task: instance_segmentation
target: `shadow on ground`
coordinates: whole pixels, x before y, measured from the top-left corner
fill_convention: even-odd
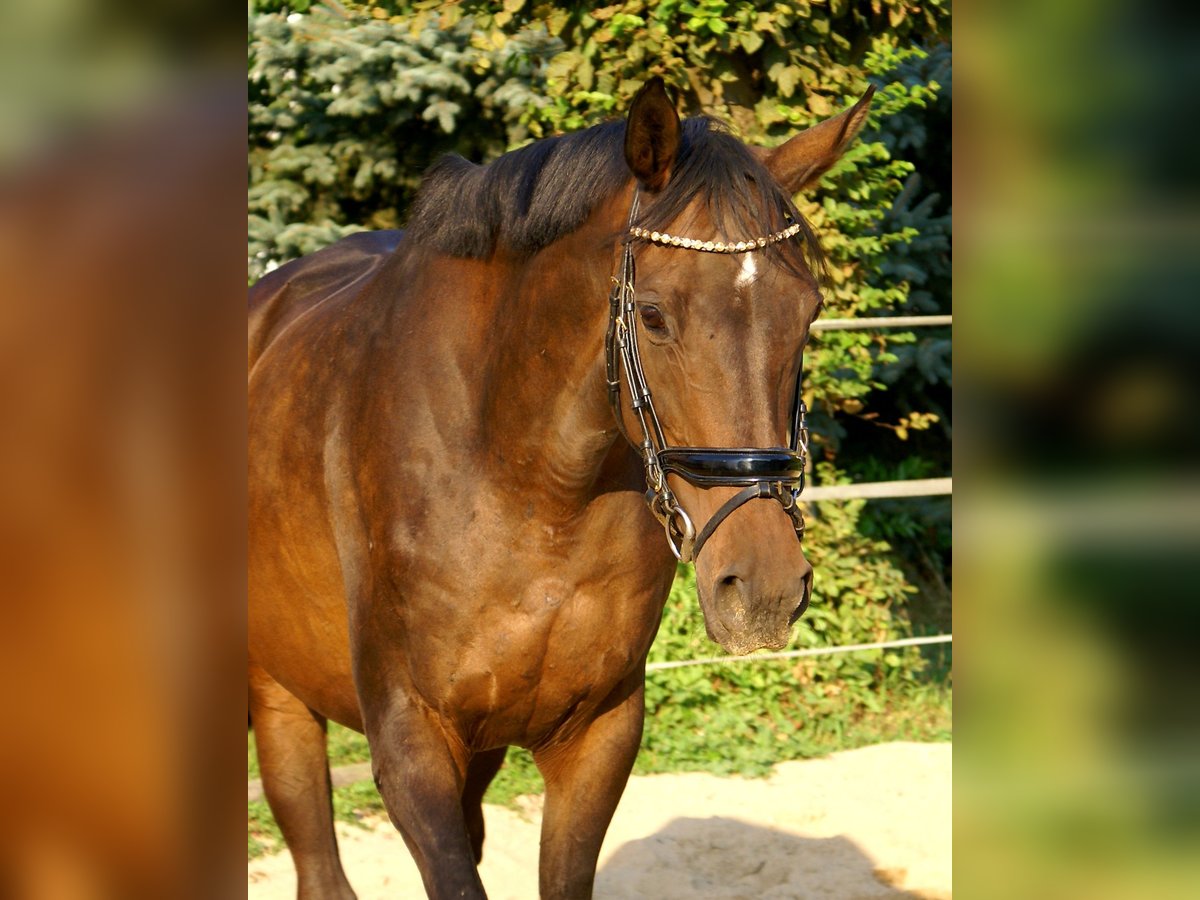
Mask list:
[[[652,897],[662,900],[858,900],[917,898],[921,900],[948,900],[949,894],[942,891],[901,890],[893,885],[903,884],[907,873],[902,870],[880,870],[859,846],[845,837],[807,838],[722,817],[676,819],[652,836],[623,845],[597,873],[595,900],[629,900]]]

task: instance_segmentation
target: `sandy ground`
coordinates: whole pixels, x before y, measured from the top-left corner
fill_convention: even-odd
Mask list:
[[[694,773],[631,778],[602,849],[595,891],[597,900],[780,900],[798,898],[845,900],[912,897],[934,900],[951,897],[951,744],[890,743],[844,752],[822,759],[781,763],[769,780],[723,778]],[[500,807],[485,806],[486,837],[481,876],[492,900],[530,900],[537,897],[537,862],[541,798],[530,798],[525,814]],[[424,897],[419,875],[400,837],[385,820],[369,830],[339,824],[343,863],[360,899]],[[283,853],[250,863],[248,900],[292,900],[296,886],[289,856]]]

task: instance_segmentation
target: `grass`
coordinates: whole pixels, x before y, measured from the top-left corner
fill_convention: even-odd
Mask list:
[[[837,751],[893,741],[939,742],[951,740],[952,694],[945,682],[936,682],[888,699],[879,710],[850,715],[816,717],[790,734],[779,734],[765,727],[761,732],[771,741],[770,754],[774,762],[822,756]],[[655,735],[655,721],[651,719],[634,769],[635,775],[679,771],[707,771],[725,775],[764,776],[771,767],[757,764],[750,753],[743,759],[729,753],[728,742],[693,728],[691,735]],[[487,792],[486,802],[517,808],[517,797],[541,793],[544,785],[528,751],[511,747],[505,764]],[[364,827],[365,819],[387,814],[373,782],[368,780],[334,790],[335,819]],[[252,858],[284,848],[281,836],[265,800],[248,804],[248,856]],[[329,730],[329,754],[332,767],[370,759],[365,736],[331,723]],[[252,731],[248,736],[248,776],[259,777]]]
[[[824,756],[831,753],[894,741],[939,742],[952,740],[952,694],[947,687],[932,687],[894,698],[876,710],[861,710],[855,714],[816,717],[792,727],[780,727],[768,714],[759,713],[756,722],[747,722],[744,712],[737,710],[723,711],[710,722],[690,728],[691,733],[660,733],[650,721],[633,773],[638,774],[698,771],[746,777],[768,777],[776,763]],[[741,742],[734,753],[726,736],[736,730]]]

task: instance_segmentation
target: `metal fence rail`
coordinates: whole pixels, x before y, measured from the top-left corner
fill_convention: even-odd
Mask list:
[[[821,485],[806,487],[800,498],[802,502],[829,500],[868,499],[880,499],[950,495],[952,491],[952,477],[927,479],[915,479],[840,485]]]
[[[874,328],[921,327],[947,326],[952,324],[952,315],[926,315],[922,316],[869,317],[849,319],[842,318],[826,319],[819,319],[811,324],[810,331],[855,330],[862,330]]]

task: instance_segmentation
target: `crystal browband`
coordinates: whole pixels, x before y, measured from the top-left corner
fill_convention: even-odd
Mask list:
[[[676,236],[639,227],[633,227],[628,231],[632,236],[663,245],[716,253],[740,253],[759,249],[794,236],[801,230],[801,223],[795,223],[784,229],[771,235],[746,241],[731,242],[713,241],[704,241]]]

